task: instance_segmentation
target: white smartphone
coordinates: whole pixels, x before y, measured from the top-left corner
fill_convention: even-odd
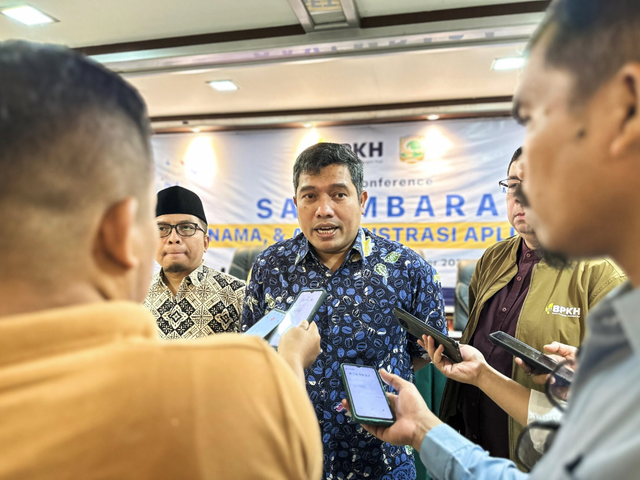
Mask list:
[[[277,309],[273,309],[262,317],[262,318],[244,333],[250,335],[256,335],[265,338],[284,320],[286,313],[283,311]]]
[[[280,338],[286,331],[292,327],[297,326],[304,320],[311,322],[317,311],[322,304],[328,293],[323,289],[310,289],[301,291],[287,311],[283,319],[268,339],[270,345],[277,348]]]

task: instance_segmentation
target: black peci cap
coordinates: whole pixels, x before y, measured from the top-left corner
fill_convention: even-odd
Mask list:
[[[196,216],[207,224],[206,216],[205,215],[203,205],[197,194],[185,188],[178,186],[173,186],[158,192],[157,196],[156,217],[163,215],[174,214],[186,214]]]

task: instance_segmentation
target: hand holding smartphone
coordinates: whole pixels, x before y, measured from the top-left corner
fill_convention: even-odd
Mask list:
[[[425,335],[431,336],[434,340],[436,349],[440,345],[444,345],[444,355],[455,363],[461,363],[463,360],[459,347],[459,343],[446,335],[430,326],[404,310],[400,308],[394,308],[394,314],[401,327],[418,339]]]
[[[516,357],[520,358],[523,362],[532,368],[546,374],[551,373],[558,365],[557,361],[528,345],[502,331],[499,331],[489,334],[489,340],[496,345],[502,348]]]
[[[323,288],[315,289],[302,290],[297,296],[276,328],[267,339],[271,346],[277,348],[281,336],[289,329],[299,325],[302,321],[306,320],[311,323],[315,315],[327,296],[327,292]]]
[[[356,422],[367,425],[391,425],[396,421],[378,372],[374,367],[369,366],[343,363],[340,367],[344,386],[351,408],[352,417]]]

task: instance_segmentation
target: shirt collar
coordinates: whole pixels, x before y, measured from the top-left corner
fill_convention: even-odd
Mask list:
[[[640,320],[638,313],[640,310],[640,288],[634,289],[630,282],[627,281],[612,292],[608,298],[604,300],[610,303],[617,315],[626,334],[627,339],[637,353],[640,353]]]
[[[352,247],[351,251],[355,250],[359,254],[365,264],[367,262],[366,257],[369,256],[373,248],[374,243],[372,238],[366,234],[365,230],[360,226],[355,241]],[[309,254],[311,250],[309,241],[303,234],[301,236],[300,248],[294,263],[297,265],[303,261],[305,257]]]
[[[536,251],[529,248],[522,237],[520,243],[521,247],[520,256],[518,264],[533,263],[535,264],[540,262],[540,258],[538,256]]]
[[[189,278],[192,284],[197,287],[201,285],[201,279],[203,279],[206,274],[207,268],[203,260],[198,268],[197,268],[186,277]]]

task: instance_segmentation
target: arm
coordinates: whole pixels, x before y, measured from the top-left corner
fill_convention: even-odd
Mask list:
[[[433,338],[424,335],[419,342],[424,346],[431,357],[434,364],[446,377],[459,382],[473,385],[479,388],[510,416],[523,426],[527,424],[530,390],[498,372],[488,364],[480,352],[469,345],[461,345],[460,349],[464,361],[460,363],[454,363],[442,355],[444,347],[440,345],[436,350]]]
[[[425,436],[420,449],[420,457],[432,477],[441,480],[473,479],[478,480],[525,480],[530,476],[520,471],[512,461],[507,459],[490,457],[488,453],[462,436],[447,425],[443,424],[434,428]]]
[[[305,320],[298,326],[290,329],[281,336],[278,346],[278,353],[292,369],[303,385],[306,383],[304,372],[314,362],[321,351],[320,342],[320,336],[315,321],[310,324]]]
[[[420,457],[432,476],[441,480],[468,478],[483,480],[524,480],[528,476],[520,471],[510,460],[492,458],[481,448],[473,444],[444,424],[429,410],[415,385],[385,371],[379,370],[383,381],[398,391],[398,395],[388,394],[389,400],[396,417],[395,423],[387,427],[363,425],[364,429],[385,442],[397,445],[411,445],[420,453]],[[347,401],[343,399],[342,403],[345,408],[351,408]]]

